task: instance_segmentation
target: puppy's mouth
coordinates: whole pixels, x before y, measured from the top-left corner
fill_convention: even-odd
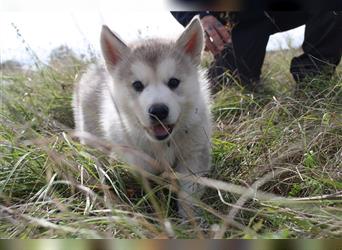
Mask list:
[[[156,125],[152,125],[149,130],[150,130],[150,133],[158,140],[164,140],[170,136],[174,128],[174,125],[170,124],[154,124]]]

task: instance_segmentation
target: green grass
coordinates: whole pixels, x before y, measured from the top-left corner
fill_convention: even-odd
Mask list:
[[[292,50],[267,55],[263,72],[265,87],[260,93],[250,93],[237,86],[230,86],[214,95],[212,109],[215,123],[212,141],[212,171],[207,179],[198,180],[207,187],[206,193],[198,204],[200,217],[191,222],[183,222],[177,215],[172,189],[174,179],[166,177],[142,177],[133,172],[126,164],[114,160],[97,150],[82,145],[72,137],[73,120],[71,106],[71,96],[73,85],[88,62],[77,60],[62,67],[52,67],[41,64],[38,70],[2,70],[1,75],[0,152],[0,238],[11,238],[187,238],[338,238],[342,232],[342,176],[342,71],[340,66],[333,80],[314,79],[301,91],[294,93],[295,85],[288,70],[291,57],[298,51]],[[254,188],[252,193],[248,187]]]

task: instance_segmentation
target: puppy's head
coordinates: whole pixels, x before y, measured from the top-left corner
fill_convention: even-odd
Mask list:
[[[191,109],[195,104],[196,96],[199,91],[198,71],[197,68],[200,63],[203,46],[203,30],[199,19],[195,17],[176,41],[146,40],[132,46],[128,46],[112,32],[111,32],[107,26],[103,26],[101,37],[101,47],[108,71],[113,79],[113,83],[110,87],[113,96],[120,109],[131,123],[143,129],[150,139],[160,141],[168,140],[181,125],[182,121],[187,118],[183,116],[191,115]]]

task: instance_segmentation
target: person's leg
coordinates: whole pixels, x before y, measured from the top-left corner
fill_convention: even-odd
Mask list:
[[[239,21],[232,31],[232,39],[235,56],[235,61],[238,71],[238,75],[242,83],[248,87],[256,83],[260,80],[261,71],[266,51],[266,47],[268,42],[271,29],[270,23],[264,14],[265,13],[247,13],[241,12],[237,17]]]
[[[232,30],[232,44],[226,46],[222,53],[216,57],[213,65],[209,70],[209,76],[215,83],[220,85],[221,77],[227,71],[234,76],[237,76],[241,81],[241,83],[247,87],[251,87],[254,83],[259,81],[263,62],[270,31],[270,24],[263,12],[237,12],[235,16],[236,23]]]
[[[213,65],[209,70],[209,76],[216,85],[222,85],[222,78],[219,77],[228,71],[232,76],[240,79],[242,84],[248,88],[255,89],[260,79],[261,71],[266,51],[266,48],[268,41],[270,35],[279,32],[291,29],[302,25],[307,21],[308,17],[307,13],[303,12],[238,12],[234,13],[235,24],[232,30],[232,44],[226,46],[222,53],[216,57]]]
[[[268,42],[269,36],[275,33],[286,31],[305,24],[309,17],[308,13],[301,11],[284,12],[276,11],[272,11],[270,12],[264,12],[254,16],[249,13],[243,14],[239,17],[241,21],[232,32],[233,45],[236,59],[236,65],[241,80],[247,84],[252,84],[258,82],[260,79],[261,71],[266,51],[266,47]]]
[[[337,12],[325,12],[321,13],[312,14],[306,25],[304,41],[302,47],[304,53],[301,55],[292,59],[290,70],[296,82],[300,82],[309,77],[313,77],[325,74],[329,78],[331,77],[340,61],[342,52],[342,14]]]
[[[265,12],[265,14],[272,26],[272,34],[279,32],[287,31],[291,29],[293,29],[305,24],[308,20],[310,17],[308,12],[304,11],[268,11],[270,12]]]
[[[211,84],[211,88],[213,92],[216,92],[222,88],[222,86],[227,85],[226,81],[228,82],[230,81],[229,77],[227,78],[227,74],[231,75],[232,77],[236,77],[236,73],[237,69],[236,69],[234,52],[231,44],[227,44],[221,53],[215,57],[212,63],[209,67],[208,72],[208,76]]]

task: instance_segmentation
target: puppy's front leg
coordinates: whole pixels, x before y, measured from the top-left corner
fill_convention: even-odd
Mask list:
[[[206,147],[198,152],[189,155],[189,158],[181,160],[178,164],[176,168],[177,172],[185,176],[200,177],[205,175],[209,173],[210,167],[210,154],[209,149],[210,148]],[[194,210],[196,215],[196,211],[193,204],[193,199],[200,199],[204,192],[204,188],[202,185],[180,178],[179,181],[180,191],[178,197],[178,211],[180,215],[184,218],[188,218]]]

